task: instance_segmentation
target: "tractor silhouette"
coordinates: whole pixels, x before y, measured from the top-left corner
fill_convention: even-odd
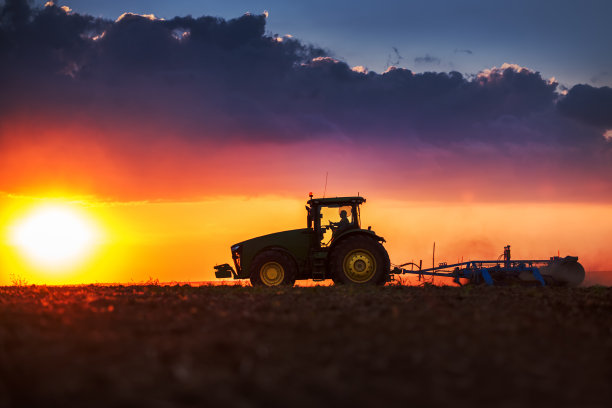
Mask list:
[[[306,207],[307,215],[307,228],[279,232],[250,239],[231,246],[231,252],[234,262],[235,270],[228,264],[218,265],[215,272],[216,278],[250,279],[253,286],[264,286],[293,285],[296,280],[312,279],[318,281],[332,278],[336,284],[371,285],[381,285],[390,279],[390,260],[386,250],[382,244],[386,241],[369,228],[363,229],[360,222],[360,207],[366,200],[362,197],[313,198],[312,193]]]

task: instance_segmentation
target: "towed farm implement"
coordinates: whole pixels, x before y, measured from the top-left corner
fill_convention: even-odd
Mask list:
[[[418,264],[411,262],[396,266],[392,270],[388,254],[383,245],[386,241],[369,227],[361,228],[360,207],[366,200],[361,196],[326,198],[313,198],[312,192],[306,206],[307,216],[307,228],[279,232],[250,239],[230,246],[234,267],[227,264],[215,266],[215,278],[249,279],[254,286],[293,285],[296,280],[311,279],[317,281],[332,279],[334,283],[359,285],[370,284],[380,285],[393,279],[397,275],[411,274],[418,275],[419,280],[428,276],[450,278],[459,285],[466,284],[506,285],[513,284],[547,286],[577,286],[584,280],[585,272],[577,257],[567,256],[563,258],[556,256],[549,259],[511,260],[510,246],[505,246],[503,255],[497,260],[474,260],[452,264],[441,263],[436,267],[422,269],[422,261]]]
[[[426,276],[452,278],[455,283],[462,285],[462,280],[467,283],[493,285],[516,283],[527,285],[531,284],[545,286],[550,285],[577,286],[584,280],[585,270],[578,261],[578,257],[568,256],[563,258],[556,256],[546,260],[511,260],[510,245],[504,247],[503,260],[474,260],[452,264],[441,263],[436,267],[421,269],[422,263],[416,264],[412,262],[396,266],[390,273],[394,275],[409,274],[417,274],[420,281]],[[406,269],[405,266],[411,266],[411,269]]]

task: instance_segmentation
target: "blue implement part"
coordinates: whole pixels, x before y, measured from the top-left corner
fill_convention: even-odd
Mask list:
[[[489,273],[488,268],[482,268],[480,271],[483,278],[487,285],[491,286],[494,284],[491,276]]]
[[[532,273],[535,278],[540,282],[542,286],[546,286],[546,284],[538,268],[537,267],[533,267],[532,269]]]
[[[491,260],[474,260],[453,264],[441,263],[430,268],[420,269],[421,263],[417,264],[419,270],[408,270],[402,268],[407,265],[416,266],[413,262],[399,265],[392,270],[391,274],[418,274],[420,278],[424,276],[435,276],[447,278],[451,278],[456,284],[460,285],[463,278],[474,284],[484,283],[489,286],[498,283],[502,285],[519,283],[523,281],[526,285],[531,285],[537,282],[542,286],[561,284],[567,284],[578,285],[584,278],[584,269],[577,261],[578,257],[552,257],[548,260],[542,259],[526,259],[511,260],[510,255],[510,246],[505,246],[504,250],[503,259]],[[560,278],[552,276],[550,282],[544,279],[542,272],[548,277],[563,266],[562,272],[568,272],[569,277],[564,275]],[[520,277],[523,273],[531,276],[526,276]]]

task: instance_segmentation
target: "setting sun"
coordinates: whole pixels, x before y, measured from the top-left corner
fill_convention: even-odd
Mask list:
[[[98,231],[91,221],[80,211],[68,206],[54,205],[46,205],[32,210],[14,225],[11,236],[12,242],[28,260],[40,266],[53,268],[75,263],[81,260],[90,253],[96,242]]]

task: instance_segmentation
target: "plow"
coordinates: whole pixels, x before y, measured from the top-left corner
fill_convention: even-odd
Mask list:
[[[502,255],[496,260],[473,260],[451,264],[441,263],[430,268],[422,268],[422,261],[418,264],[410,262],[391,267],[389,256],[384,246],[386,240],[374,232],[370,226],[361,228],[360,206],[367,201],[360,196],[325,198],[314,198],[311,192],[306,207],[306,228],[278,232],[249,239],[232,245],[230,249],[234,265],[224,264],[215,266],[215,278],[249,279],[253,286],[266,286],[293,285],[295,281],[311,279],[317,281],[332,279],[335,284],[362,285],[382,285],[401,275],[417,275],[419,280],[438,277],[449,278],[458,285],[471,284],[479,285],[578,286],[585,279],[585,270],[575,256],[554,256],[547,259],[512,259],[509,244],[505,247]]]

